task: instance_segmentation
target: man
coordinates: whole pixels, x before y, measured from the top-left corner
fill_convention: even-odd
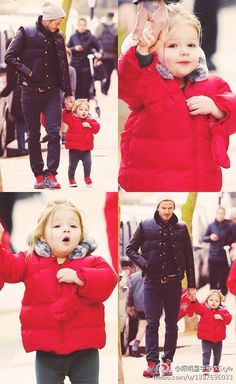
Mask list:
[[[188,294],[190,299],[194,299],[196,290],[195,285],[195,277],[193,255],[191,243],[186,224],[182,222],[178,222],[178,217],[174,214],[175,204],[174,199],[168,195],[163,195],[158,198],[157,206],[154,218],[142,221],[131,239],[126,251],[128,256],[134,261],[143,272],[145,276],[144,285],[144,311],[147,322],[146,335],[146,359],[149,367],[143,371],[143,376],[148,377],[154,377],[160,375],[160,369],[163,376],[168,376],[172,375],[171,365],[176,349],[178,330],[177,324],[182,290],[181,281],[186,271],[188,286]],[[164,308],[165,314],[165,323],[166,327],[164,349],[161,364],[159,358],[159,349],[158,334],[159,322],[162,312],[162,308]],[[142,253],[138,252],[140,247]]]
[[[45,188],[56,189],[60,188],[60,184],[57,181],[56,176],[60,158],[60,138],[59,131],[61,124],[61,97],[60,90],[64,91],[66,104],[71,101],[72,97],[67,59],[64,41],[62,34],[58,29],[66,15],[64,9],[50,1],[46,1],[43,5],[42,10],[42,14],[38,19],[35,25],[26,28],[20,27],[9,47],[6,54],[5,59],[6,64],[13,67],[20,74],[20,83],[22,86],[22,106],[28,133],[28,146],[31,168],[36,178],[34,189],[41,189]],[[44,162],[42,157],[40,141],[40,116],[42,112],[45,117],[48,140],[47,169],[44,171]]]

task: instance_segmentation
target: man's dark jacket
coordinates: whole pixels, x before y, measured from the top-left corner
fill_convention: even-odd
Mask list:
[[[160,218],[158,211],[156,211],[153,219],[142,220],[130,241],[127,247],[126,252],[130,259],[136,263],[138,267],[142,269],[148,276],[153,276],[154,279],[160,280],[162,276],[162,268],[165,252],[168,252],[170,245],[172,248],[172,253],[175,262],[177,274],[180,280],[182,280],[186,271],[188,284],[188,288],[196,288],[193,254],[191,242],[186,224],[182,222],[179,222],[177,217],[174,213],[168,222],[171,244],[167,243],[163,224]],[[141,253],[138,252],[140,247]]]
[[[33,88],[46,88],[51,85],[52,81],[50,77],[50,72],[48,68],[54,69],[53,73],[53,84],[56,85],[68,96],[72,95],[69,74],[68,64],[65,47],[64,39],[62,33],[58,30],[53,33],[45,30],[41,23],[42,19],[42,16],[40,16],[34,26],[22,27],[18,30],[9,47],[5,56],[5,62],[16,70],[20,76],[20,83],[27,85]],[[32,77],[28,76],[32,70]]]

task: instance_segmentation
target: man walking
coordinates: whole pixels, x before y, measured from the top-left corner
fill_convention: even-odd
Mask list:
[[[26,27],[20,27],[12,41],[7,51],[5,58],[5,63],[12,67],[20,74],[20,83],[22,86],[22,106],[28,133],[28,146],[31,168],[36,178],[34,189],[40,189],[47,188],[54,189],[60,188],[60,184],[57,181],[56,176],[60,158],[60,138],[59,131],[61,124],[61,98],[60,89],[65,93],[65,103],[69,102],[72,96],[64,39],[62,34],[58,29],[66,15],[64,9],[50,1],[46,1],[43,5],[41,15],[34,26]],[[46,130],[48,138],[47,169],[44,169],[44,162],[42,156],[40,140],[40,116],[42,112],[44,114],[46,123]]]
[[[128,256],[132,259],[143,272],[145,276],[144,285],[144,311],[147,322],[146,335],[146,359],[149,367],[143,371],[143,376],[148,377],[154,377],[160,375],[160,370],[163,376],[168,376],[172,375],[171,364],[175,353],[177,341],[178,331],[177,323],[182,289],[181,282],[186,271],[188,286],[188,292],[190,299],[195,299],[195,277],[193,255],[191,243],[186,224],[182,222],[178,222],[178,217],[174,214],[175,204],[174,200],[171,196],[163,195],[158,198],[156,211],[153,218],[141,221],[136,231],[131,239],[126,251]],[[159,358],[159,345],[158,334],[159,322],[162,312],[164,307],[166,332],[165,333],[164,352],[162,356],[161,365]]]

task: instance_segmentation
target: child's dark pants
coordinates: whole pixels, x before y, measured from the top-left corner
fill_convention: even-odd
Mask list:
[[[61,355],[49,352],[39,351],[36,352],[36,359],[35,364],[37,384],[63,384],[66,376],[68,376],[72,384],[98,384],[99,368],[99,357],[97,349],[88,349],[74,352],[68,355]]]
[[[84,172],[84,177],[89,177],[91,172],[91,150],[83,151],[71,149],[69,151],[69,164],[68,175],[69,179],[74,178],[76,169],[79,161],[81,160],[83,164]]]
[[[202,344],[203,360],[203,366],[207,366],[210,364],[211,350],[213,350],[213,366],[219,366],[220,361],[221,357],[222,349],[222,341],[217,342],[213,342],[205,340],[202,340]]]

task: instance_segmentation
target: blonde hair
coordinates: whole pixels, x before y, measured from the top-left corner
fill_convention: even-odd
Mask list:
[[[200,22],[196,16],[185,9],[183,7],[181,4],[173,3],[167,6],[168,13],[169,17],[168,22],[167,28],[168,26],[169,31],[173,28],[180,24],[189,24],[193,26],[196,30],[197,32],[198,40],[200,40],[201,36],[201,26]]]
[[[74,103],[72,110],[73,114],[74,113],[76,112],[78,107],[82,104],[86,104],[88,108],[88,111],[90,107],[89,105],[89,101],[86,99],[77,99]]]
[[[220,290],[213,289],[211,290],[210,290],[205,300],[205,303],[207,303],[208,299],[212,296],[214,295],[218,297],[220,301],[220,306],[222,303],[223,302],[224,302],[225,297],[223,295]]]
[[[45,227],[50,217],[52,217],[54,214],[62,209],[67,209],[75,213],[77,216],[79,220],[80,227],[81,233],[80,240],[81,242],[84,238],[84,227],[82,219],[81,214],[76,206],[71,202],[63,199],[64,200],[57,200],[51,201],[46,203],[44,210],[43,210],[41,215],[38,220],[37,225],[33,232],[30,234],[28,238],[29,248],[27,252],[27,256],[31,255],[38,240],[42,240],[41,239],[44,234]]]

